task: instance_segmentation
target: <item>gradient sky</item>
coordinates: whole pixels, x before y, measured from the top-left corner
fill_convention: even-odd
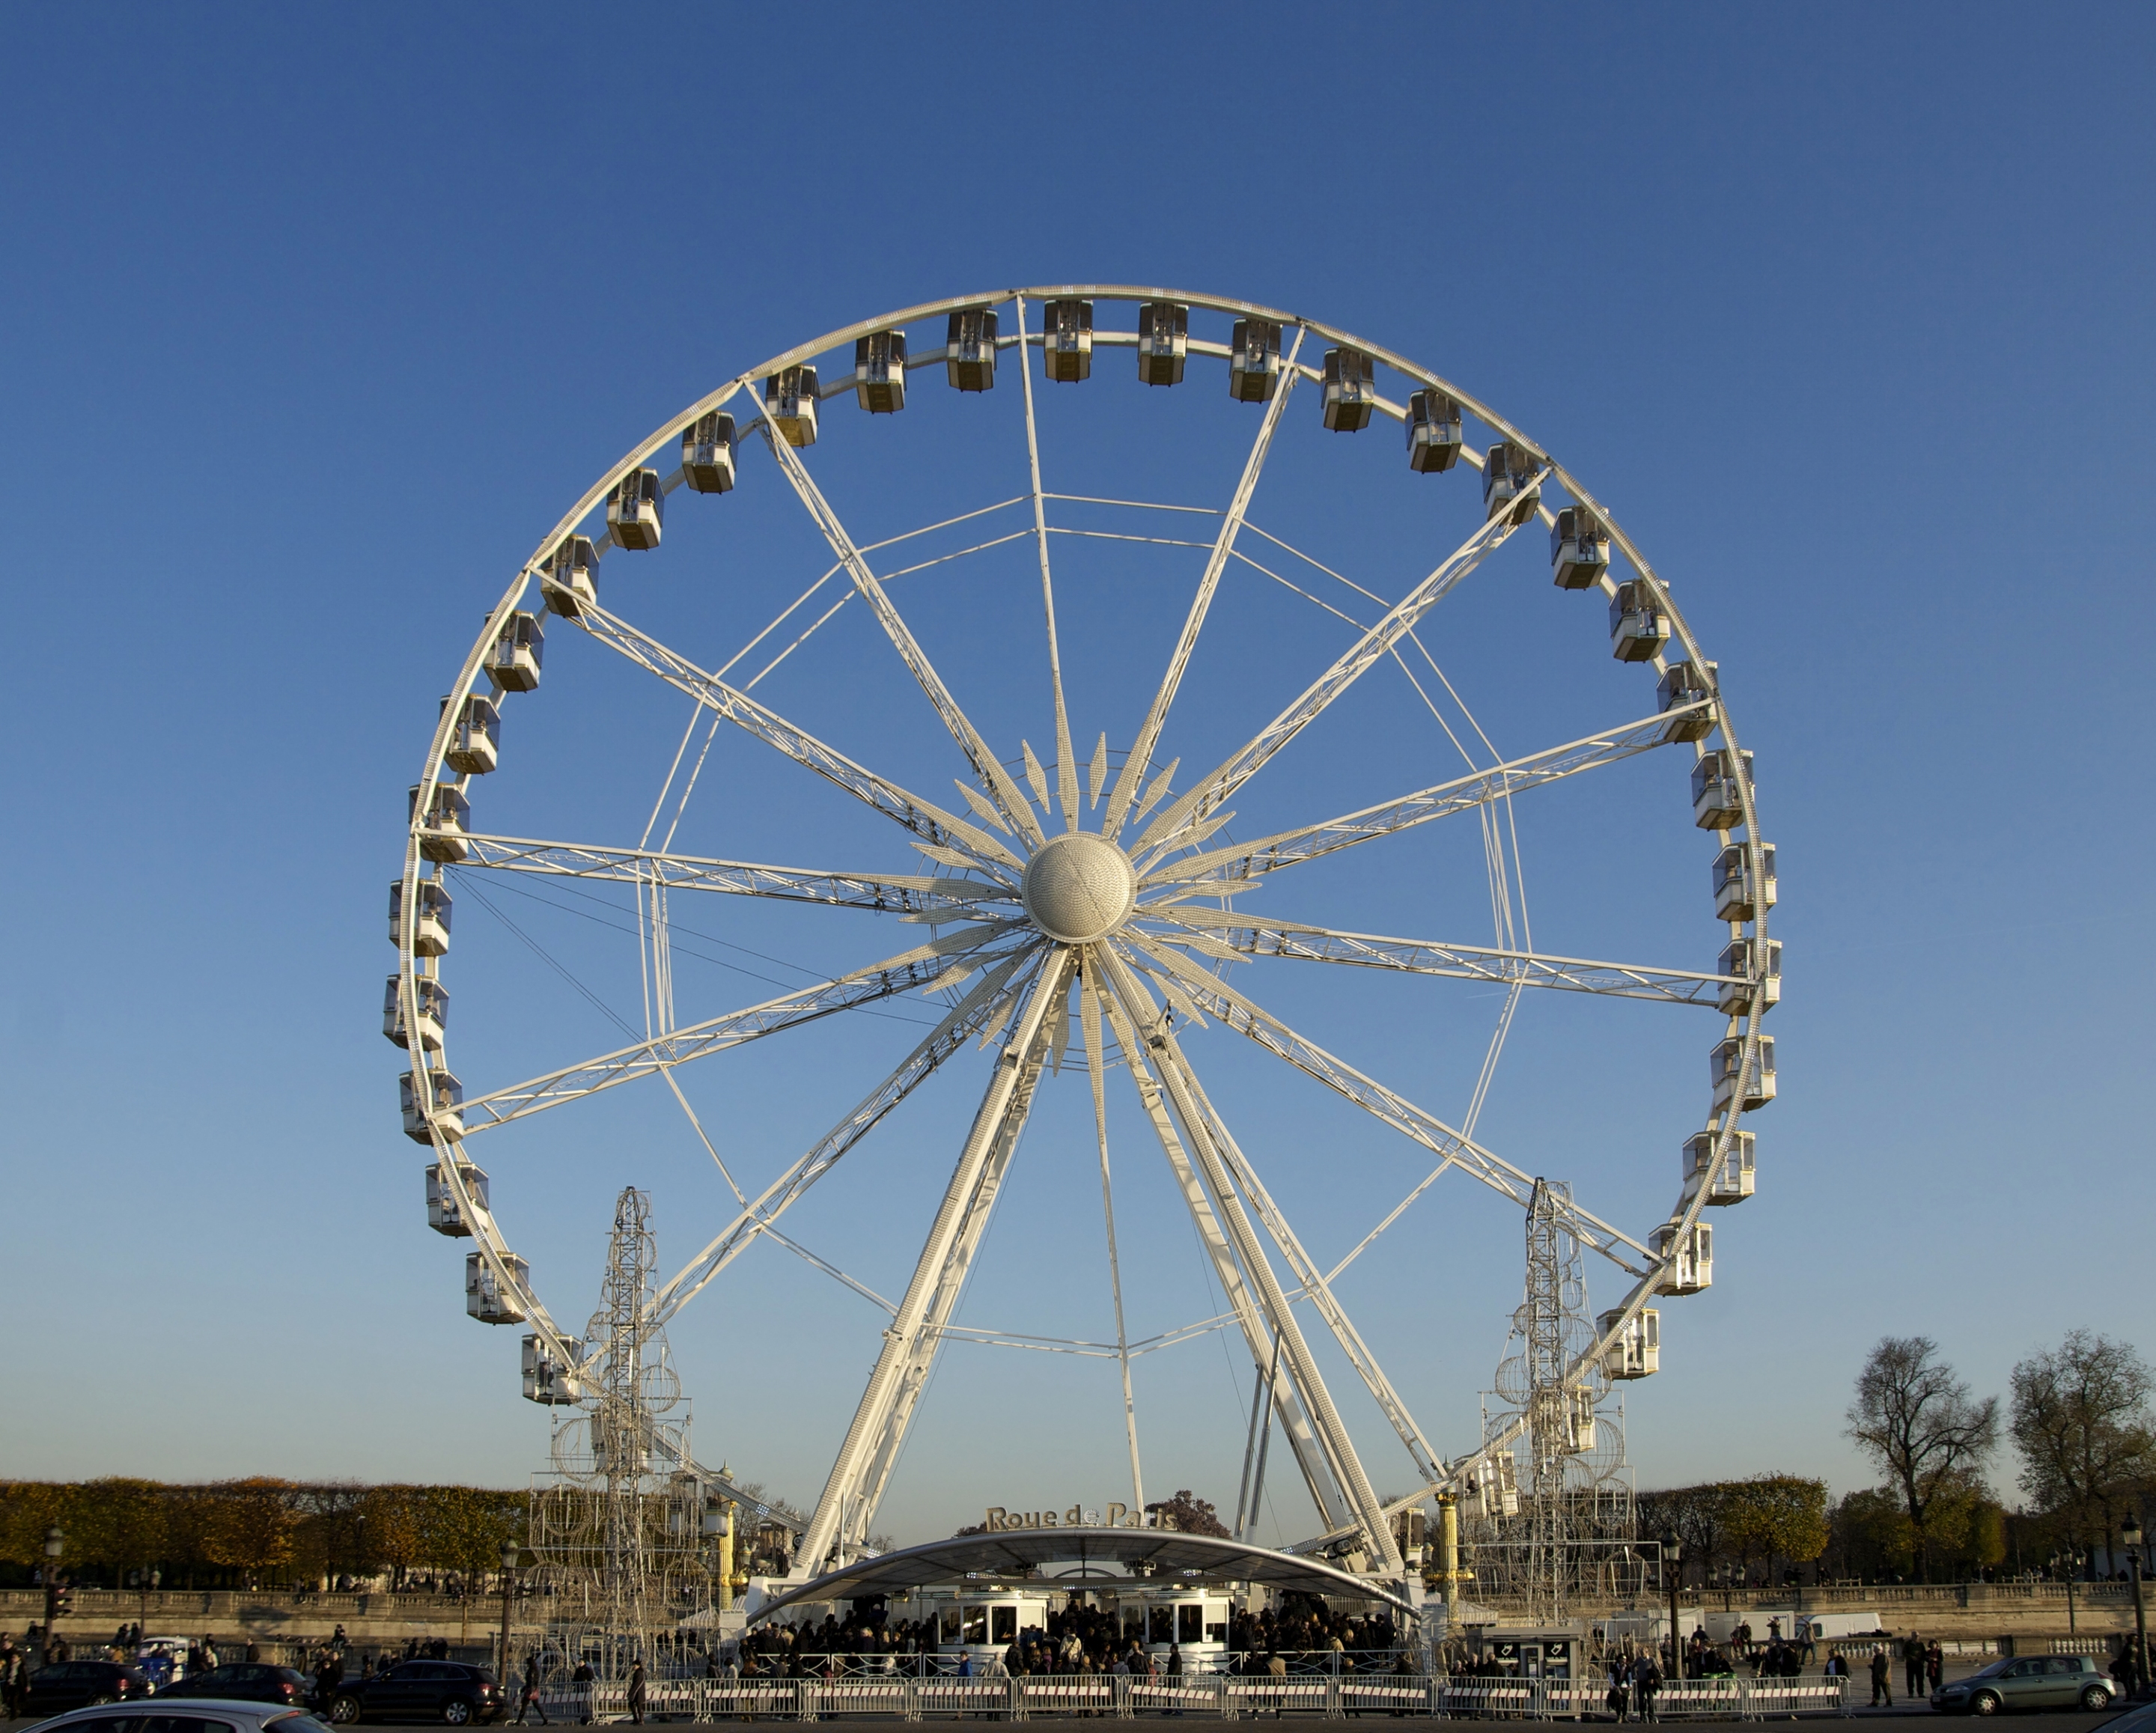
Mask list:
[[[1980,1391],[2075,1326],[2156,1345],[2145,1294],[2156,1228],[2144,1111],[2149,960],[2150,124],[2147,9],[138,8],[0,17],[18,75],[1,168],[0,421],[14,525],[3,705],[16,915],[7,976],[14,1088],[0,1130],[1,1474],[516,1480],[544,1461],[547,1419],[516,1397],[516,1336],[462,1315],[460,1247],[425,1230],[419,1156],[394,1118],[383,903],[435,701],[507,577],[602,469],[679,407],[788,345],[886,308],[1027,282],[1154,282],[1303,310],[1417,357],[1557,450],[1672,582],[1758,752],[1788,991],[1775,1028],[1784,1092],[1758,1120],[1759,1196],[1718,1218],[1712,1291],[1666,1308],[1665,1371],[1627,1394],[1642,1484],[1770,1469],[1870,1477],[1840,1432],[1849,1387],[1883,1333],[1934,1336]],[[1702,1107],[1706,1019],[1604,1015],[1599,1003],[1523,1008],[1482,1121],[1491,1141],[1639,1229],[1674,1193],[1676,1146]],[[803,1500],[819,1487],[875,1345],[878,1314],[854,1295],[762,1247],[673,1333],[701,1454]],[[913,1540],[978,1510],[1125,1496],[1120,1415],[1103,1362],[955,1349],[884,1510]],[[1531,812],[1521,804],[1538,934],[1550,949],[1709,963],[1720,939],[1671,764]],[[1520,1282],[1517,1212],[1445,1186],[1358,1265],[1342,1295],[1444,1449],[1472,1437]],[[553,1115],[523,1154],[481,1156],[558,1317],[594,1301],[609,1198],[646,1186],[664,1263],[714,1230],[724,1200],[666,1098]],[[633,843],[686,717],[564,627],[540,694],[513,701],[489,823]],[[1537,533],[1491,562],[1432,645],[1508,751],[1640,713],[1649,684],[1602,654],[1599,604],[1553,592]],[[1023,490],[1014,377],[966,402],[916,374],[896,423],[834,402],[814,462],[865,536]],[[1098,1339],[1107,1305],[1083,1083],[1062,1085],[1029,1134],[965,1321]],[[1435,512],[1448,547],[1476,517],[1471,476],[1409,477],[1390,425],[1327,444],[1306,397],[1254,515],[1399,593],[1422,547],[1413,512]],[[1043,460],[1075,491],[1147,488],[1216,504],[1232,484],[1254,412],[1229,412],[1216,370],[1142,393],[1119,353],[1084,391],[1043,398]],[[823,566],[766,464],[724,503],[679,495],[634,615],[689,651],[726,650]],[[1315,1090],[1194,1037],[1193,1057],[1329,1263],[1422,1169]],[[744,1177],[773,1173],[916,1037],[887,1018],[711,1062],[693,1087]],[[1276,1002],[1343,1054],[1456,1118],[1492,1009],[1451,982],[1296,978]],[[452,1047],[468,1083],[503,1082],[619,1038],[475,905],[459,902]],[[1173,635],[1188,555],[1071,555],[1074,726],[1123,746]],[[901,598],[1002,751],[1046,732],[1024,546]],[[885,1292],[901,1287],[978,1075],[943,1077],[799,1232]],[[771,699],[933,797],[961,766],[886,649],[844,615]],[[727,740],[682,847],[805,864],[904,866],[889,838]],[[1139,1363],[1148,1489],[1233,1500],[1249,1369],[1212,1336]],[[1255,579],[1217,623],[1189,750],[1200,757],[1270,713],[1345,640]],[[675,915],[711,936],[680,982],[685,1018],[900,947],[755,905]],[[1208,1284],[1127,1103],[1113,1124],[1133,1335],[1207,1315]],[[1478,845],[1370,862],[1306,916],[1426,937],[1487,931]],[[1268,795],[1291,818],[1407,787],[1395,767],[1443,761],[1403,681],[1342,714],[1398,757],[1312,747]],[[619,1013],[634,1018],[634,945],[552,904],[495,900]],[[1405,1484],[1367,1403],[1349,1419],[1389,1490]],[[1309,1531],[1277,1479],[1277,1531]]]

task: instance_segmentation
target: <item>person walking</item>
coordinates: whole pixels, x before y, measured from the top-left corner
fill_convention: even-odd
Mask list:
[[[536,1709],[541,1725],[550,1725],[540,1693],[540,1669],[536,1653],[528,1652],[526,1659],[517,1724],[521,1725],[526,1724],[528,1715]]]
[[[1943,1681],[1943,1654],[1942,1644],[1934,1638],[1926,1647],[1926,1674],[1930,1691],[1935,1694],[1939,1689]]]
[[[1921,1699],[1924,1693],[1924,1679],[1926,1649],[1923,1641],[1913,1631],[1904,1641],[1902,1650],[1905,1678],[1905,1695],[1912,1700]]]
[[[628,1706],[631,1721],[637,1725],[643,1725],[647,1697],[647,1687],[644,1662],[639,1658],[633,1664],[628,1686]]]
[[[1871,1706],[1892,1708],[1893,1703],[1891,1689],[1892,1665],[1885,1648],[1874,1649],[1870,1667],[1870,1674],[1872,1689]]]
[[[583,1660],[573,1670],[571,1682],[577,1701],[581,1725],[589,1725],[592,1720],[593,1695],[596,1674],[588,1660]]]
[[[1630,1704],[1630,1681],[1628,1664],[1620,1656],[1609,1659],[1607,1669],[1607,1689],[1605,1694],[1605,1705],[1616,1722],[1622,1724],[1628,1720]]]
[[[1658,1720],[1656,1700],[1662,1681],[1662,1672],[1650,1653],[1643,1653],[1635,1663],[1632,1674],[1632,1690],[1639,1720],[1645,1724]]]

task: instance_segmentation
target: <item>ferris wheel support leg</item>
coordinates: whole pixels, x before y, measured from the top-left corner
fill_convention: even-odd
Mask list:
[[[1268,1325],[1202,1182],[1175,1127],[1163,1091],[1147,1064],[1147,1046],[1135,1032],[1132,1014],[1111,987],[1100,995],[1119,1045],[1131,1059],[1131,1069],[1141,1102],[1185,1201],[1219,1283],[1244,1335],[1258,1380],[1270,1384],[1273,1407],[1316,1507],[1331,1531],[1351,1529],[1356,1518],[1322,1449],[1291,1366],[1276,1366],[1275,1333]]]
[[[1023,1123],[1049,1012],[1062,1001],[1073,964],[1073,952],[1059,946],[1050,952],[1024,1010],[1005,1044],[896,1315],[884,1333],[881,1350],[798,1553],[796,1571],[811,1576],[820,1571],[842,1531],[864,1531],[874,1509],[863,1499],[876,1457],[895,1454],[899,1434],[913,1402],[906,1387],[910,1370],[933,1358],[935,1317],[941,1301],[944,1318],[964,1275],[993,1199],[993,1187],[984,1185],[999,1148],[1004,1149],[1006,1126]]]
[[[1331,1466],[1353,1505],[1369,1556],[1384,1577],[1404,1578],[1406,1566],[1379,1502],[1346,1432],[1269,1260],[1250,1222],[1205,1115],[1184,1083],[1184,1062],[1164,1018],[1149,1011],[1141,1031],[1148,1045],[1161,1043],[1160,1075],[1176,1118],[1220,1206],[1224,1221],[1280,1340],[1284,1359],[1304,1393]],[[1122,957],[1103,946],[1106,970],[1127,1007],[1150,1007]]]

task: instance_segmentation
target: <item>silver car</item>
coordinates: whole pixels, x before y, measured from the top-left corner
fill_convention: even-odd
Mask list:
[[[188,1697],[167,1703],[155,1698],[130,1704],[95,1706],[72,1710],[41,1723],[38,1733],[331,1733],[331,1730],[305,1710],[282,1704],[206,1697]]]
[[[1932,1707],[1943,1712],[1989,1715],[2010,1709],[2074,1709],[2098,1711],[2110,1705],[2116,1688],[2092,1657],[2083,1655],[2047,1655],[2003,1659],[1969,1676],[1946,1684],[1931,1695]]]

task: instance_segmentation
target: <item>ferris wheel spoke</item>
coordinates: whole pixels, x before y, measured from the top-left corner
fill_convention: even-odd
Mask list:
[[[1525,1208],[1532,1194],[1533,1177],[1328,1052],[1170,948],[1126,929],[1123,939],[1149,963],[1153,974],[1168,977],[1195,1004],[1289,1064],[1323,1084],[1379,1120]],[[1585,1245],[1636,1276],[1642,1274],[1619,1248],[1625,1248],[1645,1259],[1653,1255],[1643,1243],[1573,1203],[1565,1205],[1566,1228]]]
[[[865,1136],[986,1023],[1019,988],[1011,979],[1039,946],[1001,961],[973,986],[937,1026],[875,1087],[820,1140],[739,1212],[717,1235],[660,1289],[654,1300],[654,1325],[661,1326],[701,1293],[724,1269],[849,1153]]]
[[[1163,810],[1132,846],[1133,855],[1147,849],[1171,849],[1178,833],[1214,812],[1353,684],[1514,531],[1512,514],[1498,513],[1476,531],[1371,628],[1302,694],[1233,756]],[[1535,486],[1548,476],[1546,469],[1538,474]]]
[[[900,615],[855,542],[788,440],[767,422],[762,424],[766,442],[788,479],[888,637],[948,731],[1011,823],[1036,848],[1045,838],[1031,806],[964,713]]]
[[[1126,978],[1101,993],[1101,1004],[1119,1047],[1128,1056],[1134,1087],[1188,1209],[1233,1319],[1240,1331],[1257,1375],[1270,1388],[1272,1406],[1315,1506],[1328,1525],[1350,1522],[1352,1507],[1319,1438],[1292,1366],[1281,1369],[1285,1376],[1267,1378],[1265,1369],[1274,1362],[1274,1333],[1265,1315],[1173,1119],[1164,1092],[1147,1061],[1147,1047],[1135,1032],[1135,1018],[1152,1019],[1153,1007],[1142,992]],[[1106,974],[1110,959],[1102,958],[1101,969]]]
[[[1543,955],[1530,952],[1347,932],[1291,921],[1272,921],[1208,908],[1180,908],[1158,917],[1194,930],[1242,956],[1275,956],[1707,1007],[1717,1009],[1723,989],[1747,986],[1743,977]],[[1176,943],[1175,935],[1153,934],[1152,937]]]
[[[867,1531],[947,1323],[963,1289],[1045,1062],[1046,1023],[1068,984],[1073,953],[1060,946],[1050,949],[1004,1044],[896,1316],[883,1335],[882,1347],[797,1555],[797,1568],[812,1573],[823,1570],[829,1554]]]
[[[1116,1231],[1106,1123],[1104,1079],[1106,1067],[1100,992],[1092,977],[1099,966],[1089,946],[1081,983],[1081,1024],[1086,1050],[1101,1172],[1106,1235],[1127,1443],[1132,1477],[1133,1509],[1143,1510],[1142,1479],[1130,1369],[1131,1351],[1127,1332]]]
[[[1165,1018],[1133,979],[1120,951],[1109,944],[1095,947],[1111,988],[1137,1028],[1137,1039],[1157,1055],[1158,1075],[1173,1114],[1219,1208],[1245,1273],[1258,1292],[1271,1343],[1259,1361],[1286,1371],[1299,1385],[1335,1481],[1360,1524],[1364,1544],[1385,1575],[1399,1575],[1404,1568],[1398,1542],[1378,1515],[1378,1501],[1280,1283],[1245,1210],[1235,1169],[1201,1099],[1191,1087]]]
[[[1287,401],[1300,375],[1295,361],[1307,331],[1300,326],[1223,520],[1166,671],[1111,793],[1101,833],[1113,838],[1119,835],[1151,763],[1151,760],[1247,511]]]
[[[659,885],[669,890],[698,890],[905,913],[940,913],[957,920],[978,905],[1012,903],[1016,895],[997,882],[927,875],[838,873],[735,862],[642,849],[624,849],[518,838],[467,834],[470,853],[463,867]]]
[[[1246,879],[1462,812],[1480,809],[1528,789],[1543,787],[1667,744],[1673,719],[1705,706],[1706,700],[1519,758],[1351,813],[1154,866],[1142,881],[1148,890]]]
[[[1012,851],[978,827],[861,767],[794,724],[596,605],[583,607],[578,623],[594,638],[776,748],[781,753],[906,827],[925,843],[932,857],[955,865],[976,865],[996,877],[1001,869],[1021,869],[1022,863]]]
[[[1026,354],[1025,299],[1022,294],[1014,297],[1015,317],[1019,330],[1019,370],[1022,383],[1034,526],[1041,577],[1058,754],[1058,797],[1064,811],[1065,831],[1075,831],[1079,820],[1076,768],[1065,699],[1040,461],[1032,372]]]
[[[961,929],[838,979],[824,982],[768,1002],[665,1033],[650,1039],[465,1101],[463,1105],[466,1138],[540,1111],[824,1017],[937,984],[947,977],[979,966],[983,960],[973,953],[1013,932],[1009,924],[988,923]]]

